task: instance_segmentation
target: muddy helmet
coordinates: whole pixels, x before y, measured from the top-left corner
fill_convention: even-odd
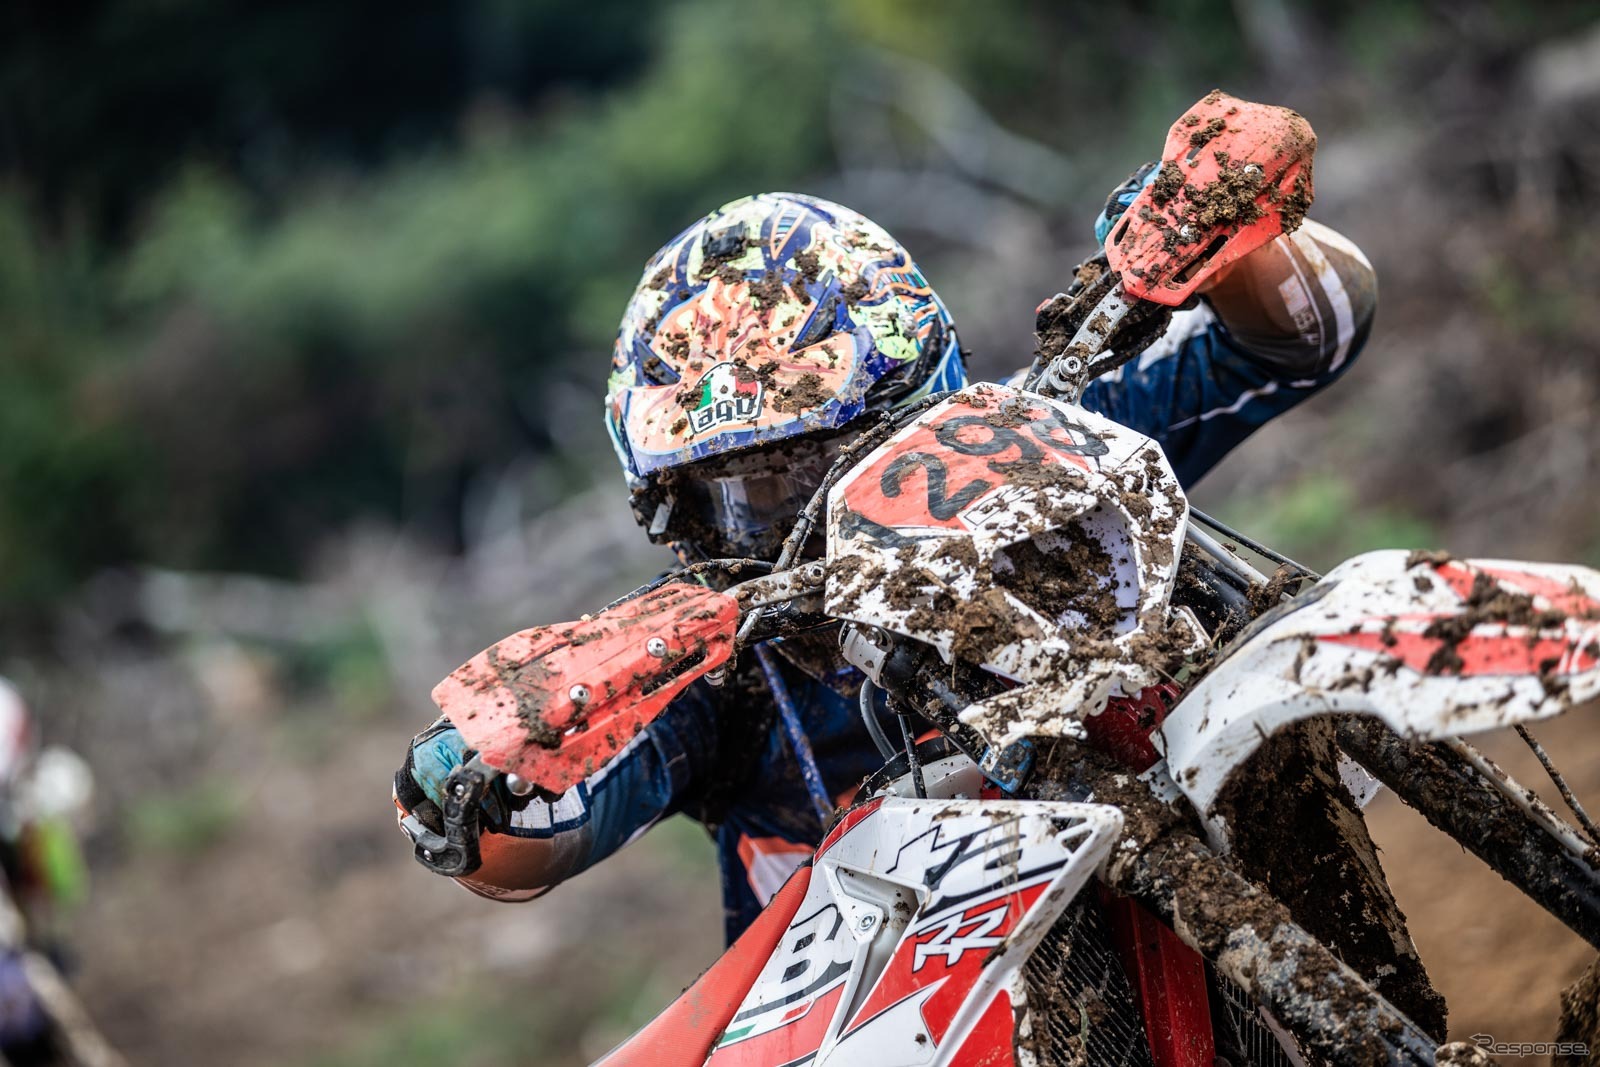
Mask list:
[[[705,554],[765,555],[780,539],[832,456],[831,447],[859,417],[965,384],[965,371],[951,316],[903,247],[877,225],[850,209],[809,195],[767,192],[732,202],[692,224],[651,258],[624,314],[615,344],[607,395],[607,427],[633,492],[635,514],[656,541],[691,541]]]

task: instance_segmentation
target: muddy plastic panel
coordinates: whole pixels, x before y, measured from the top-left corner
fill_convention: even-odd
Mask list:
[[[1123,815],[1110,805],[1036,801],[944,800],[886,797],[855,806],[840,819],[818,849],[804,897],[707,1059],[707,1067],[769,1067],[776,1064],[1010,1064],[1019,1038],[1044,1024],[1029,1017],[1024,967],[1041,941],[1109,857],[1123,833]]]
[[[1225,784],[1264,740],[1292,722],[1316,715],[1350,714],[1375,716],[1396,733],[1413,740],[1439,740],[1513,726],[1564,713],[1600,695],[1600,571],[1580,566],[1498,560],[1452,560],[1442,554],[1381,550],[1354,557],[1332,570],[1311,590],[1263,616],[1179,702],[1156,734],[1172,777],[1200,812],[1209,815]]]
[[[1131,694],[1162,681],[1171,660],[1204,643],[1204,637],[1168,609],[1188,519],[1187,500],[1158,443],[1087,409],[1043,396],[992,384],[976,384],[926,410],[854,466],[829,492],[826,609],[835,617],[913,639],[934,648],[947,663],[963,659],[1023,685],[969,706],[960,717],[998,750],[1029,737],[1081,736],[1081,717],[1098,713],[1112,695]],[[1038,579],[1074,575],[1073,596]]]
[[[1312,160],[1317,140],[1309,123],[1293,110],[1243,101],[1215,90],[1190,109],[1169,130],[1157,180],[1143,189],[1113,228],[1105,244],[1109,263],[1122,277],[1123,288],[1134,296],[1167,305],[1180,305],[1218,271],[1299,225],[1312,201]]]
[[[740,611],[733,597],[684,583],[673,583],[580,621],[527,629],[507,637],[469,660],[433,689],[433,699],[492,768],[522,776],[549,793],[559,794],[602,767],[667,706],[691,681],[722,665],[729,657]]]

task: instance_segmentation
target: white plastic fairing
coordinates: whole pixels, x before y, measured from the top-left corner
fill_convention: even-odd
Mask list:
[[[834,1067],[884,1067],[891,1064],[941,1067],[977,1061],[976,1052],[1013,1048],[1015,1024],[1028,1018],[1022,967],[1043,936],[1109,856],[1123,826],[1115,807],[1070,803],[886,798],[871,801],[849,812],[818,849],[805,899],[708,1059],[708,1067],[801,1063]]]
[[[925,413],[857,465],[829,494],[827,612],[934,646],[948,663],[961,658],[1015,681],[1070,695],[1073,715],[1095,714],[1109,696],[1133,693],[1162,679],[1143,653],[1154,638],[1194,647],[1202,638],[1187,616],[1168,612],[1189,511],[1179,483],[1156,442],[1086,409],[1006,387],[980,384],[961,391]],[[1039,733],[1043,720],[998,722],[994,709],[973,709],[974,722],[1015,735]],[[1029,712],[1012,700],[1003,713]],[[1059,707],[1045,717],[1060,723]]]
[[[1374,715],[1405,737],[1433,740],[1475,733],[1556,715],[1600,694],[1600,573],[1585,567],[1488,560],[1450,560],[1393,550],[1360,555],[1335,568],[1317,585],[1238,643],[1218,666],[1183,697],[1155,734],[1174,780],[1200,811],[1208,816],[1227,781],[1265,739],[1284,726],[1310,716],[1335,713]]]

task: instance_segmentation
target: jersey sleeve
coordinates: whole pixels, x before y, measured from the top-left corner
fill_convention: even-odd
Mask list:
[[[1183,485],[1191,486],[1260,425],[1317,392],[1344,373],[1359,354],[1370,331],[1376,303],[1375,278],[1370,264],[1354,244],[1325,226],[1307,220],[1294,234],[1282,236],[1233,267],[1196,307],[1175,313],[1167,332],[1135,360],[1086,388],[1082,404],[1161,442]]]

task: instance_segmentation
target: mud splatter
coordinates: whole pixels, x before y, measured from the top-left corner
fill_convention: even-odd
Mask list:
[[[1456,647],[1479,626],[1489,624],[1525,627],[1535,632],[1562,627],[1569,617],[1567,613],[1559,610],[1538,608],[1530,594],[1507,589],[1487,573],[1477,572],[1460,612],[1435,619],[1423,632],[1423,637],[1441,640],[1424,668],[1430,674],[1461,673],[1465,665]],[[1540,674],[1550,680],[1558,663],[1553,661]]]
[[[780,271],[768,271],[750,285],[750,295],[760,309],[767,310],[775,308],[789,297],[789,292]]]
[[[1189,143],[1192,148],[1198,148],[1207,144],[1226,129],[1225,119],[1221,117],[1214,117],[1192,133],[1189,138]]]
[[[815,251],[807,250],[796,255],[794,262],[800,278],[807,284],[814,283],[819,279],[821,270],[820,261]]]
[[[1177,165],[1163,164],[1156,179],[1150,187],[1153,202],[1158,205],[1166,204],[1179,194],[1185,187],[1185,177]]]
[[[1581,1042],[1592,1050],[1600,1045],[1600,956],[1577,980],[1561,992],[1561,1014],[1555,1041],[1560,1042]],[[1552,1056],[1552,1062],[1555,1067],[1579,1067],[1590,1062],[1589,1058],[1575,1055]]]
[[[798,413],[822,407],[833,398],[819,375],[813,372],[805,372],[793,385],[778,388],[777,397],[773,402],[774,409],[781,412]]]
[[[1012,567],[994,574],[994,581],[1047,619],[1059,619],[1072,613],[1084,618],[1089,635],[1103,640],[1113,636],[1124,615],[1112,584],[1114,565],[1110,554],[1075,520],[1053,537],[1043,536],[1011,546],[1003,552]]]
[[[744,280],[744,272],[732,264],[744,256],[749,244],[748,238],[740,235],[729,237],[721,241],[713,248],[706,248],[699,271],[700,278],[718,277],[728,285]]]
[[[1310,177],[1311,173],[1311,164],[1309,159],[1296,177],[1289,193],[1282,202],[1281,211],[1285,233],[1292,232],[1300,227],[1311,206],[1312,198]]]

